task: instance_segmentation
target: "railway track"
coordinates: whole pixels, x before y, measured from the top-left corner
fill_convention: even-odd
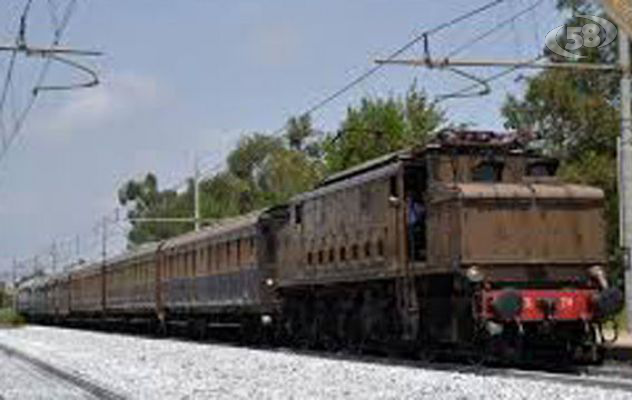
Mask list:
[[[607,389],[617,389],[632,393],[632,364],[623,362],[606,362],[603,366],[577,367],[573,366],[563,367],[547,367],[543,365],[529,368],[489,366],[477,363],[473,364],[463,361],[430,361],[401,355],[388,356],[383,353],[366,352],[362,351],[354,353],[344,351],[339,352],[272,345],[263,345],[259,343],[246,343],[233,339],[217,339],[206,338],[205,342],[219,345],[239,348],[248,347],[259,350],[292,354],[336,360],[388,365],[439,371],[454,372],[483,376],[504,377],[579,386]],[[177,340],[185,342],[198,342],[199,340],[178,336],[171,336],[169,340]],[[444,360],[454,360],[448,357]]]
[[[339,353],[331,353],[309,350],[299,350],[287,348],[272,349],[270,350],[330,359],[358,362],[384,364],[437,371],[455,372],[480,376],[504,377],[511,378],[562,384],[567,385],[589,387],[612,390],[616,389],[632,393],[632,365],[620,363],[607,363],[602,366],[586,367],[570,367],[556,370],[511,368],[503,367],[493,367],[482,365],[469,365],[464,363],[452,362],[423,361],[405,358]]]
[[[610,371],[612,369],[606,366],[604,367],[584,369],[580,368],[574,371],[569,371],[555,372],[517,369],[485,369],[474,373],[485,375],[504,376],[514,378],[550,382],[570,385],[608,389],[616,389],[632,393],[632,368],[628,367],[624,370],[619,370],[615,373]]]
[[[19,362],[29,369],[33,369],[40,377],[44,382],[53,382],[67,388],[69,392],[83,399],[106,400],[124,400],[128,398],[88,380],[72,372],[63,370],[55,366],[38,359],[6,344],[0,343],[0,352],[8,358]],[[67,394],[62,394],[60,398],[66,398]],[[4,398],[0,392],[0,399]],[[25,374],[30,371],[24,371]]]

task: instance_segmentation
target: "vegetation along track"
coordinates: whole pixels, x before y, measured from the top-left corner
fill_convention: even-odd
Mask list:
[[[127,398],[84,378],[76,374],[59,368],[27,354],[19,350],[1,343],[0,344],[0,351],[9,357],[15,358],[30,365],[57,380],[61,381],[86,393],[89,397],[100,400],[124,400]]]

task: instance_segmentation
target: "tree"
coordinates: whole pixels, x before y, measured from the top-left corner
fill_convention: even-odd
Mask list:
[[[333,172],[395,150],[425,142],[430,132],[436,129],[443,119],[442,114],[424,95],[413,87],[404,98],[364,99],[359,107],[349,109],[339,135],[325,135],[313,128],[310,115],[289,118],[285,137],[255,133],[243,136],[228,156],[226,170],[200,182],[201,215],[203,219],[218,219],[245,213],[285,202],[296,194],[312,189],[324,176],[326,172]],[[134,222],[134,218],[190,218],[193,213],[193,181],[189,182],[187,190],[181,193],[170,190],[159,190],[157,178],[153,174],[149,174],[142,180],[127,182],[119,191],[119,203],[128,208],[128,216],[132,221],[132,228],[127,237],[131,245],[166,239],[193,229],[193,223],[149,222]]]
[[[188,182],[188,189],[184,195],[172,190],[159,191],[157,178],[152,174],[147,174],[143,180],[132,180],[123,185],[119,191],[119,203],[123,206],[128,208],[127,216],[132,226],[128,236],[128,240],[132,246],[148,242],[162,240],[185,232],[192,229],[193,223],[175,223],[134,221],[139,218],[186,218],[192,216],[193,182]]]
[[[312,136],[314,132],[312,126],[310,114],[304,114],[299,117],[292,117],[288,120],[286,136],[289,142],[289,146],[291,150],[299,151],[303,151],[305,140]]]
[[[311,189],[322,176],[321,162],[298,150],[296,143],[292,149],[285,146],[283,138],[258,133],[243,137],[227,158],[228,169],[200,182],[200,213],[203,220],[218,219],[238,215],[284,202],[297,193]],[[156,221],[158,222],[134,221],[139,218],[191,218],[193,214],[193,198],[194,182],[189,180],[187,190],[181,193],[171,190],[159,190],[157,179],[153,174],[149,174],[142,180],[131,180],[119,189],[119,203],[127,208],[132,227],[127,237],[132,246],[151,241],[163,240],[183,233],[193,229],[193,223]],[[303,129],[310,126],[308,121],[303,120]],[[309,135],[304,135],[301,140],[307,139]]]
[[[342,170],[379,156],[404,148],[417,145],[423,145],[429,138],[431,133],[437,129],[444,120],[443,114],[434,103],[430,102],[424,93],[416,90],[413,85],[404,98],[390,97],[386,99],[376,98],[363,98],[358,106],[348,108],[346,117],[337,133],[327,135],[323,145],[325,162],[329,173]]]
[[[311,190],[314,186],[323,176],[323,168],[320,161],[312,159],[306,154],[298,151],[287,149],[280,149],[275,151],[263,166],[261,174],[258,181],[258,187],[262,194],[265,204],[278,204],[288,200],[294,195],[306,191]]]
[[[270,154],[279,149],[283,148],[283,142],[281,138],[271,136],[259,133],[245,136],[240,139],[236,149],[229,154],[227,161],[229,171],[237,177],[249,182],[254,182],[257,174],[262,164]]]

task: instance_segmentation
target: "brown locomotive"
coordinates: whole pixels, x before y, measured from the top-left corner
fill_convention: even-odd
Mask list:
[[[429,145],[391,154],[329,177],[311,192],[304,193],[279,206],[226,221],[70,273],[22,286],[18,301],[19,310],[33,319],[63,322],[112,322],[147,321],[162,327],[185,322],[198,331],[216,326],[258,330],[264,326],[276,335],[328,345],[405,344],[415,348],[485,348],[502,357],[544,348],[569,356],[598,359],[600,323],[621,309],[621,292],[608,286],[605,276],[606,256],[602,190],[560,182],[555,176],[559,162],[527,150],[515,136],[480,132],[444,131]]]

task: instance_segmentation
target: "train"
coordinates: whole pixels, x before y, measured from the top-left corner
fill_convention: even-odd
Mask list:
[[[101,260],[61,274],[34,278],[19,286],[16,303],[18,311],[32,321],[60,324],[110,324],[121,326],[139,323],[158,333],[177,325],[202,336],[215,329],[232,329],[306,344],[338,348],[344,346],[388,346],[419,352],[429,349],[459,349],[502,359],[530,357],[541,353],[586,362],[600,362],[605,340],[601,326],[623,308],[623,292],[609,284],[603,190],[599,188],[565,182],[557,176],[560,161],[542,154],[528,146],[523,134],[464,130],[443,130],[427,143],[392,153],[329,176],[310,191],[296,195],[284,204],[216,222],[193,232],[156,243],[145,244],[116,257]]]

